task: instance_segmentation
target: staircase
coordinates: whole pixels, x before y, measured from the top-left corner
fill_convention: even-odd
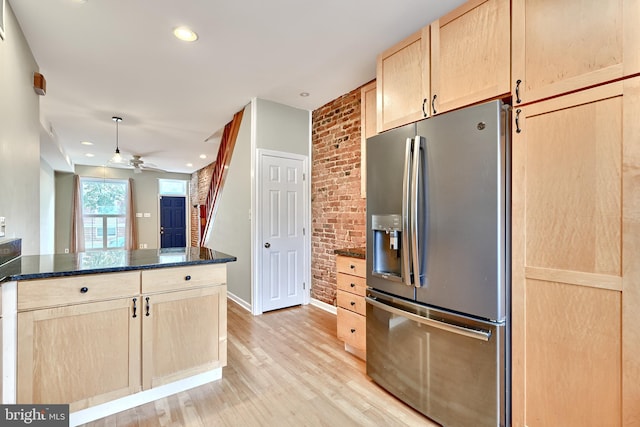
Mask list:
[[[227,123],[224,129],[217,155],[209,189],[205,204],[200,206],[200,246],[204,246],[208,234],[215,218],[216,212],[235,145],[243,114],[243,110],[239,110],[234,116],[231,122]]]

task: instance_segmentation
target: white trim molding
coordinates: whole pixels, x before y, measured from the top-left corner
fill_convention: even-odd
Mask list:
[[[227,291],[227,298],[232,301],[239,305],[242,308],[251,313],[252,311],[251,304],[240,298],[234,294]]]
[[[337,308],[334,306],[314,298],[310,298],[310,304],[330,313],[337,315]]]

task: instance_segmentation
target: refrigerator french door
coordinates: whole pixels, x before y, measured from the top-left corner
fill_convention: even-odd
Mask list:
[[[426,415],[446,426],[503,426],[508,424],[509,398],[508,266],[509,252],[509,184],[508,109],[500,100],[435,116],[417,123],[383,133],[367,140],[367,284],[367,373],[378,383]]]

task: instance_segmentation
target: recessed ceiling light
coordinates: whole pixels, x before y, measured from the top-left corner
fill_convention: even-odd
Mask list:
[[[90,153],[86,153],[86,155],[85,153],[86,157],[94,157],[94,154]]]
[[[87,3],[87,0],[72,0],[73,3],[79,4],[83,4]]]
[[[202,159],[206,159],[207,158],[206,154],[201,154],[199,157]]]
[[[190,42],[196,41],[198,39],[198,35],[192,30],[189,28],[185,26],[181,26],[174,29],[173,32],[174,36],[183,41]]]
[[[187,167],[191,167],[194,165],[191,163],[187,163],[186,165]]]
[[[301,92],[299,95],[302,97],[308,97],[310,94],[307,92]]]
[[[90,146],[94,144],[93,143],[88,141],[81,141],[81,144],[84,145]]]

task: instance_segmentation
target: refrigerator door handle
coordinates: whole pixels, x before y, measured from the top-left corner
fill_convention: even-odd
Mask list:
[[[405,157],[403,177],[402,216],[402,244],[401,261],[402,277],[406,285],[412,286],[410,259],[410,244],[409,237],[411,233],[409,226],[409,211],[410,189],[410,175],[411,161],[412,139],[407,137],[405,151]]]
[[[437,329],[475,339],[487,342],[491,339],[491,331],[466,328],[466,327],[448,323],[433,319],[428,318],[412,313],[405,311],[378,301],[377,300],[367,296],[365,299],[367,303],[375,307],[388,312]]]
[[[419,242],[418,235],[419,231],[418,226],[418,204],[419,198],[418,196],[420,171],[421,171],[420,151],[422,143],[422,137],[415,136],[413,146],[413,153],[411,177],[411,199],[410,218],[411,251],[412,257],[414,286],[419,288],[422,284],[422,279],[420,245],[424,242]]]

